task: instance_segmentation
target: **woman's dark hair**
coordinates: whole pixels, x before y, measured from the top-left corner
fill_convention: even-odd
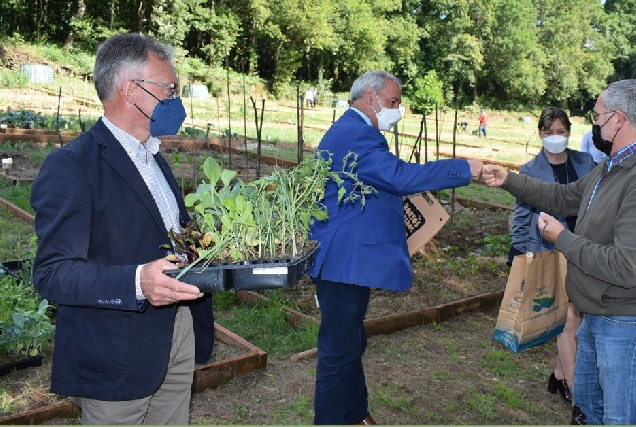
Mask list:
[[[567,114],[563,109],[556,107],[548,107],[542,111],[538,123],[538,128],[539,132],[550,129],[553,124],[556,120],[560,120],[562,124],[566,127],[567,131],[571,131],[571,123]]]

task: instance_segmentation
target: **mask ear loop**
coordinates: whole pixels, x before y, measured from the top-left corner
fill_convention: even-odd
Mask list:
[[[159,103],[164,104],[164,102],[138,83],[136,82],[135,82],[141,89],[158,101]],[[171,98],[174,99],[176,98]]]
[[[614,111],[605,121],[602,125],[600,125],[601,128],[605,126],[611,119],[616,113],[616,111]]]
[[[384,108],[381,103],[381,101],[380,101],[377,93],[375,92],[373,93],[375,94],[377,101],[378,99],[378,103],[381,109],[383,109]]]
[[[380,111],[383,109],[382,105],[376,92],[372,90],[375,96],[378,101],[380,107]],[[376,115],[378,114],[378,111],[376,111],[371,102],[370,104],[369,104],[371,108]]]
[[[158,98],[153,94],[137,82],[133,80],[133,81],[136,85],[163,105],[164,103],[163,101]],[[152,122],[156,122],[154,121],[156,120],[149,116],[143,111],[142,111],[140,107],[135,103],[134,106],[148,119]]]

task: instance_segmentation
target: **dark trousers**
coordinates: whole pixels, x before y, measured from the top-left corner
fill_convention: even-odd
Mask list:
[[[314,424],[355,424],[365,419],[369,414],[367,400],[367,390],[362,362],[362,357],[367,345],[367,338],[363,323],[370,297],[370,288],[335,282],[326,281],[319,278],[315,280],[317,295],[321,312],[321,323],[318,336],[318,357],[314,403],[315,415]]]
[[[193,328],[195,339],[195,363],[200,364],[204,364],[208,362],[212,353],[215,340],[214,317],[211,293],[207,293],[202,297],[188,303],[192,314],[193,324]]]

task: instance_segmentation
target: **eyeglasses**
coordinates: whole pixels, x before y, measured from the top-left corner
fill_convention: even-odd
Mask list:
[[[179,85],[177,84],[159,82],[141,79],[132,79],[133,82],[138,83],[146,83],[155,85],[163,88],[170,89],[171,89],[171,93],[170,98],[174,99],[178,97],[179,95]]]
[[[596,113],[592,111],[591,114],[591,118],[593,123],[596,123],[599,117],[600,116],[606,114],[613,113],[616,111],[608,111],[600,113]]]

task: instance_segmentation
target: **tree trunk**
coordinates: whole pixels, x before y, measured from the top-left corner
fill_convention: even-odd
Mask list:
[[[115,16],[115,0],[111,0],[110,16],[109,25],[109,29],[112,30],[113,28]]]
[[[86,12],[86,5],[84,0],[77,0],[77,10],[74,17],[75,22],[81,21],[84,17]],[[71,48],[73,45],[75,33],[72,25],[64,45],[65,48]]]
[[[40,30],[41,26],[44,16],[44,7],[43,0],[38,0],[38,11],[36,25],[36,39],[39,43],[40,41]]]
[[[137,29],[134,31],[140,32],[142,28],[143,22],[143,0],[139,1],[137,13]]]

